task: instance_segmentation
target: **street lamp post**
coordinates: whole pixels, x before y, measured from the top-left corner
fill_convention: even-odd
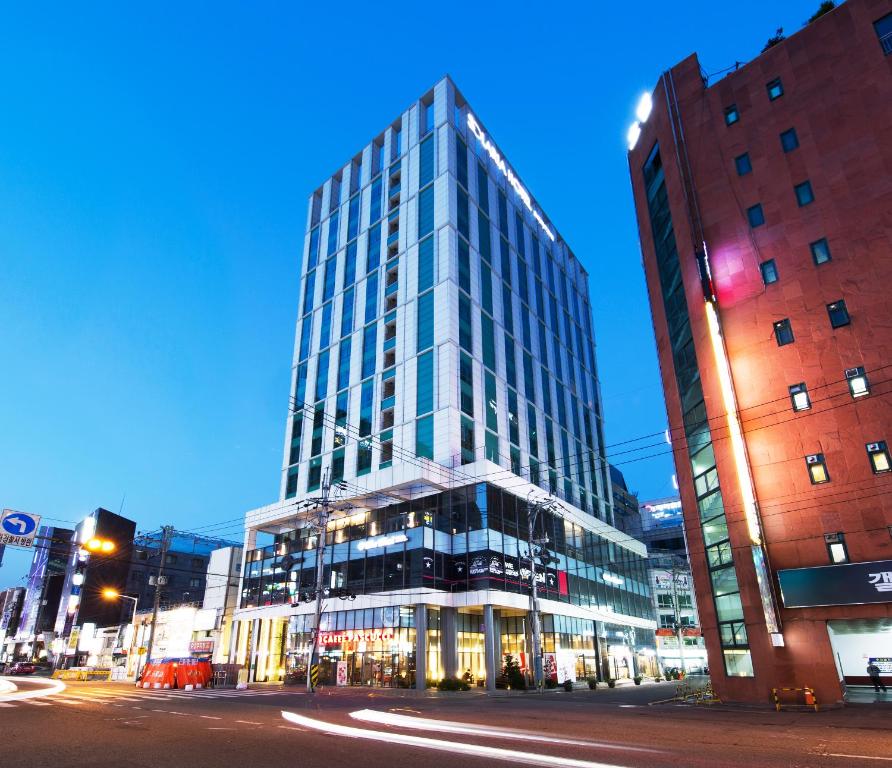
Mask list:
[[[133,608],[131,620],[131,626],[132,630],[130,644],[128,651],[128,672],[133,655],[133,649],[135,642],[137,633],[136,618],[138,603],[138,598],[121,594],[117,590],[111,589],[105,589],[102,594],[104,598],[109,600],[118,599],[128,600],[133,602]],[[137,654],[136,668],[134,671],[134,677],[138,677],[139,667],[139,659]]]

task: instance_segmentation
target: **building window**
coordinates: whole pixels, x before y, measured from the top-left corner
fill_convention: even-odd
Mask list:
[[[725,109],[724,113],[724,117],[725,121],[728,126],[732,125],[739,121],[740,117],[736,104],[730,106]]]
[[[431,102],[422,106],[423,114],[423,126],[422,135],[425,135],[434,129],[434,104],[432,100]]]
[[[847,562],[849,560],[843,532],[836,532],[838,533],[825,534],[824,537],[831,563],[838,564]]]
[[[192,570],[204,569],[206,567],[205,560],[202,558],[195,557],[197,558],[192,558]]]
[[[890,461],[890,454],[888,450],[887,445],[884,441],[866,444],[867,452],[871,463],[872,471],[876,474],[889,472],[892,467],[892,461]]]
[[[831,325],[834,329],[850,324],[850,317],[844,300],[839,300],[827,305],[827,309]]]
[[[778,274],[775,262],[772,258],[760,264],[760,269],[763,281],[766,286],[778,281]]]
[[[416,420],[416,437],[415,450],[416,456],[433,459],[433,415]]]
[[[892,12],[873,23],[882,48],[885,55],[892,55]]]
[[[753,229],[764,224],[765,220],[763,210],[761,204],[757,204],[747,209],[747,216],[749,224]]]
[[[748,153],[745,153],[735,158],[735,165],[738,176],[743,176],[751,172],[752,170],[751,162]]]
[[[790,128],[780,134],[780,140],[784,152],[788,153],[798,148],[799,146],[798,137],[795,128]]]
[[[795,186],[794,189],[797,201],[800,207],[806,206],[814,201],[814,195],[812,187],[809,181],[805,181]]]
[[[773,101],[784,94],[782,83],[780,78],[777,78],[766,84],[769,100]]]
[[[794,337],[790,320],[788,318],[774,323],[774,332],[778,346],[783,346],[794,342]]]
[[[822,484],[829,481],[824,455],[820,453],[806,456],[806,462],[810,480],[812,484]]]
[[[810,409],[811,405],[810,400],[805,383],[800,383],[789,387],[789,391],[792,403],[793,410],[797,412]]]
[[[461,419],[460,428],[461,463],[464,465],[475,461],[475,448],[474,421],[463,416]]]
[[[870,386],[863,367],[856,367],[845,370],[845,376],[848,382],[850,392],[853,398],[858,398],[870,394]]]
[[[165,558],[165,564],[175,564],[177,561],[177,554],[168,553]]]
[[[813,260],[816,266],[831,261],[831,255],[828,242],[825,238],[823,238],[814,242],[810,243],[810,248]]]
[[[199,578],[192,578],[191,580],[190,578],[189,586],[192,588],[197,588],[201,587],[201,579]]]

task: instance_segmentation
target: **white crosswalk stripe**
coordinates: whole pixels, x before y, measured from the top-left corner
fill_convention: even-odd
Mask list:
[[[287,691],[283,689],[261,690],[208,689],[192,691],[186,691],[178,689],[153,690],[149,689],[121,690],[95,689],[75,689],[69,688],[63,697],[53,697],[53,701],[70,704],[92,703],[97,704],[111,704],[117,702],[133,702],[137,703],[156,702],[172,702],[185,703],[209,699],[224,700],[234,698],[249,698],[275,696],[284,693],[296,693],[303,695],[304,691]]]

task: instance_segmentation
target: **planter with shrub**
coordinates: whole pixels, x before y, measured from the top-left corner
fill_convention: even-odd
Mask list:
[[[573,681],[569,680],[564,681],[563,686],[564,690],[567,692],[572,692],[574,687]]]
[[[454,678],[445,678],[437,682],[436,687],[438,691],[465,691],[470,690],[470,684],[465,680]]]
[[[593,677],[588,677],[587,680],[588,688],[591,690],[596,690],[598,683],[597,678]]]
[[[633,679],[635,685],[641,685],[642,680],[642,676],[638,675],[640,676],[635,676]]]
[[[610,678],[606,681],[609,688],[614,688],[616,684],[616,683],[615,679],[611,678]]]

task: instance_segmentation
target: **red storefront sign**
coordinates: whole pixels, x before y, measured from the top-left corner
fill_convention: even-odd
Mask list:
[[[322,645],[364,642],[368,642],[389,641],[394,639],[394,633],[392,629],[378,629],[376,630],[345,630],[334,632],[324,632],[320,634],[319,641]]]
[[[682,633],[684,637],[698,637],[702,635],[700,628],[694,627],[686,627],[688,628],[683,628]]]
[[[206,640],[204,641],[191,641],[189,644],[189,648],[190,652],[209,653],[213,651],[214,647],[214,640]]]
[[[674,637],[675,633],[672,629],[664,628],[658,628],[655,633],[656,636],[661,637]]]

